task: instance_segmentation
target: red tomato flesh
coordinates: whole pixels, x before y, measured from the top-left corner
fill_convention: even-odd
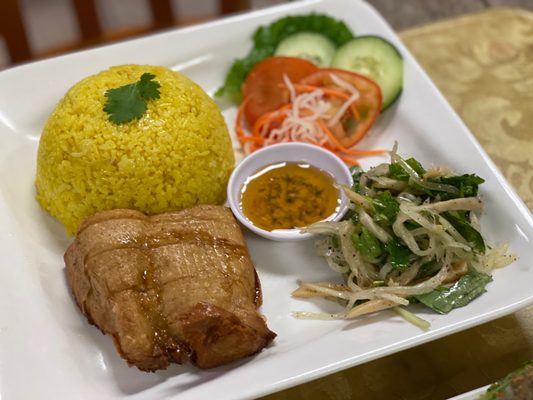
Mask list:
[[[286,75],[291,82],[298,82],[303,78],[319,70],[313,63],[303,59],[291,57],[269,57],[255,65],[253,69],[248,74],[242,88],[243,94],[243,98],[248,101],[244,111],[245,117],[249,126],[252,127],[255,121],[263,114],[276,110],[289,102],[289,95],[288,91],[284,85],[283,76]]]
[[[353,103],[359,115],[358,119],[351,117],[345,118],[338,124],[331,129],[332,133],[343,147],[349,148],[356,144],[365,134],[373,124],[380,113],[382,100],[382,95],[379,86],[373,81],[359,74],[352,72],[334,68],[322,68],[302,78],[299,83],[307,85],[346,91],[335,84],[331,77],[334,74],[343,81],[348,83],[357,89],[360,95],[359,99]]]

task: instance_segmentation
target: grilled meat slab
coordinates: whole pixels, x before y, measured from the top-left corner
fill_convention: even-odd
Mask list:
[[[262,300],[260,284],[240,229],[229,209],[221,206],[201,205],[182,211],[149,216],[133,210],[122,209],[100,212],[86,219],[80,226],[76,237],[65,253],[67,279],[78,305],[87,318],[103,332],[112,336],[117,350],[128,363],[146,371],[153,371],[166,368],[171,362],[182,363],[189,361],[201,368],[215,367],[258,352],[272,341],[275,335],[267,326],[257,310]]]

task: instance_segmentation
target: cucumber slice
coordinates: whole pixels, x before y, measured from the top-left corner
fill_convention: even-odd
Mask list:
[[[340,47],[333,58],[332,62],[332,66],[338,68],[356,72],[368,77],[373,80],[380,86],[383,98],[382,103],[382,111],[387,108],[400,96],[403,86],[403,58],[396,48],[389,42],[382,38],[377,36],[361,36],[351,40]]]
[[[335,44],[328,38],[322,34],[311,32],[299,32],[289,36],[280,42],[275,51],[274,55],[279,56],[286,56],[302,58],[310,61],[320,67],[324,67],[329,66],[336,50]]]

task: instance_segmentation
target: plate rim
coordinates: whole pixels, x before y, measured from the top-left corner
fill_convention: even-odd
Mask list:
[[[263,396],[268,394],[304,383],[336,372],[357,365],[425,343],[459,332],[512,313],[533,303],[533,293],[529,297],[471,319],[467,323],[459,324],[452,328],[442,329],[398,346],[389,346],[384,349],[376,350],[355,363],[349,358],[343,360],[333,367],[327,366],[302,377],[295,377],[276,383],[262,391],[252,390],[239,393],[252,397],[259,395]],[[326,0],[304,0],[299,2],[270,7],[267,11],[257,10],[190,27],[174,29],[167,32],[158,33],[135,39],[123,41],[105,46],[96,47],[13,67],[0,72],[0,79],[7,74],[27,68],[31,68],[37,64],[46,64],[75,56],[94,54],[104,48],[120,47],[127,43],[145,41],[157,41],[159,37],[163,37],[173,32],[191,32],[200,31],[207,28],[236,22],[254,17],[301,9],[316,4],[322,4]],[[506,190],[521,213],[529,216],[529,222],[533,227],[533,218],[527,207],[508,182],[462,120],[458,116],[449,103],[423,70],[407,48],[402,43],[402,52],[409,57],[426,81],[425,84],[431,84],[434,92],[446,105],[450,112],[447,117],[452,116],[470,136],[471,141],[493,172],[499,183]],[[362,4],[369,9],[388,26],[386,22],[373,6],[361,0],[337,0],[336,3],[356,2]],[[397,34],[393,33],[399,41]]]

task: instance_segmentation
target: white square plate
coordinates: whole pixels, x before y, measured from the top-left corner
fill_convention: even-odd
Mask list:
[[[459,331],[512,312],[532,302],[533,221],[531,215],[451,108],[383,19],[366,3],[355,0],[318,0],[294,3],[230,18],[204,25],[157,35],[22,66],[0,73],[0,269],[0,394],[3,399],[116,399],[121,398],[144,399],[167,398],[192,399],[257,397]],[[414,308],[433,325],[429,331],[421,331],[388,311],[352,322],[296,320],[290,311],[315,309],[317,304],[291,299],[290,294],[299,279],[310,281],[337,278],[314,253],[312,241],[293,243],[274,243],[247,233],[247,239],[263,285],[265,314],[270,328],[279,334],[274,344],[256,356],[225,367],[204,371],[185,366],[173,366],[165,371],[149,374],[127,366],[114,350],[111,339],[89,325],[72,300],[64,278],[63,254],[70,241],[59,224],[41,210],[34,198],[35,161],[40,132],[47,117],[63,94],[78,80],[113,65],[131,63],[164,65],[184,72],[211,94],[220,85],[232,60],[246,54],[251,45],[251,34],[257,27],[289,14],[305,14],[314,11],[342,19],[358,34],[379,34],[392,41],[405,57],[405,89],[398,104],[383,115],[363,145],[368,147],[391,148],[394,141],[399,141],[401,154],[414,156],[426,164],[447,164],[464,173],[474,172],[487,180],[480,191],[486,205],[481,227],[490,243],[508,241],[512,252],[520,256],[518,261],[496,273],[487,293],[465,307],[443,316]],[[223,113],[233,127],[235,108],[226,108]],[[383,159],[364,159],[363,167],[367,167]]]
[[[447,400],[475,400],[479,399],[479,397],[487,391],[490,385],[488,385],[483,387],[475,389],[466,393],[464,393],[449,399]]]

